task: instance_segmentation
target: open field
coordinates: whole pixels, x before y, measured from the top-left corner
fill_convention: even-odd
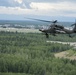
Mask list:
[[[32,29],[20,28],[0,28],[0,31],[4,31],[15,32],[17,31],[18,32],[31,33],[39,33],[41,32],[37,29]]]
[[[55,57],[64,58],[66,58],[72,60],[76,60],[76,51],[70,50],[61,52],[55,54]]]
[[[71,46],[73,46],[74,50],[73,49],[61,52],[53,54],[55,55],[55,57],[63,58],[67,58],[71,60],[76,60],[76,49],[75,51],[76,47],[76,42],[66,42],[54,41],[46,41],[48,42],[55,43],[68,44]]]

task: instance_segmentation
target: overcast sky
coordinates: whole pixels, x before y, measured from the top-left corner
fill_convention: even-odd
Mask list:
[[[76,17],[76,0],[0,0],[0,19],[24,19],[24,17],[30,17],[34,18],[47,19],[45,20],[49,19],[53,20],[51,19],[56,19],[64,21],[67,20],[68,21],[72,20],[73,22]]]

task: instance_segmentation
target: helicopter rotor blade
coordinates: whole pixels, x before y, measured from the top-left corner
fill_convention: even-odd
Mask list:
[[[76,20],[75,18],[75,22],[76,24]]]
[[[29,19],[40,21],[45,22],[56,23],[57,21],[58,20],[52,21],[50,21],[38,19],[30,18],[26,18]]]
[[[29,19],[40,21],[47,22],[53,22],[51,21],[44,20],[38,19],[30,18],[26,18]]]
[[[75,23],[70,26],[72,26],[76,25],[76,20],[75,18]]]

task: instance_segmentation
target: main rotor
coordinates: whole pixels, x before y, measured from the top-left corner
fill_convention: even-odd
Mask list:
[[[57,20],[52,21],[44,20],[32,18],[26,18],[29,19],[39,21],[45,22],[54,23],[54,24],[57,23]]]

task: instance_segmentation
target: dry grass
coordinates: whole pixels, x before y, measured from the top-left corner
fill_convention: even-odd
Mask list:
[[[71,60],[76,60],[76,51],[72,50],[67,50],[69,51],[65,51],[54,54],[56,56],[54,57],[63,58],[67,58]]]

